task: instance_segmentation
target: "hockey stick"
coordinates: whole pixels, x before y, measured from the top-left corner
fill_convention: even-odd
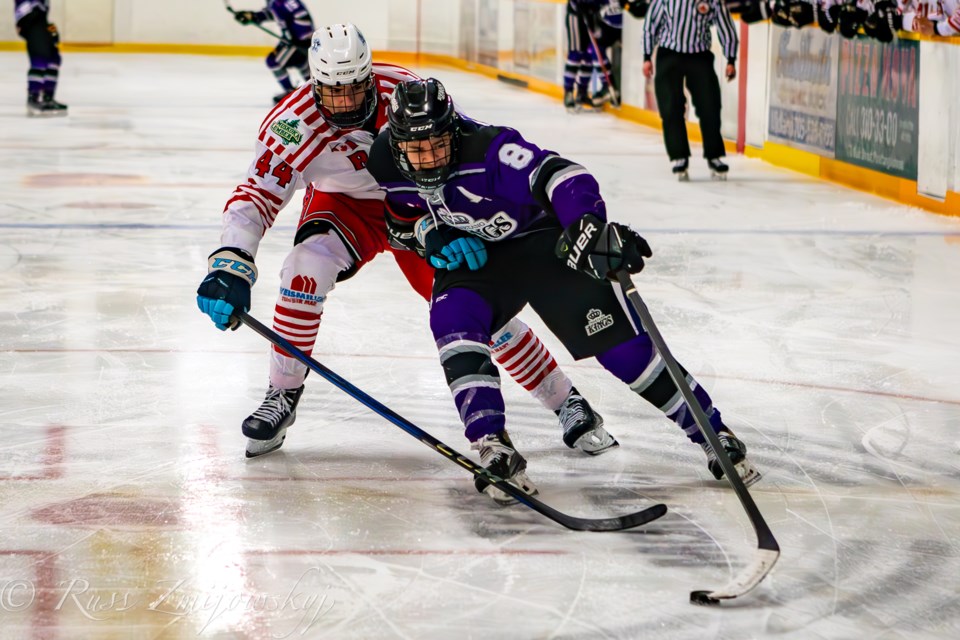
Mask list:
[[[513,497],[521,503],[563,526],[569,529],[580,531],[619,531],[636,527],[652,521],[664,515],[667,510],[665,505],[657,504],[638,512],[616,517],[596,519],[575,517],[558,511],[531,496],[463,456],[350,383],[340,376],[301,351],[281,336],[262,324],[245,312],[241,312],[236,316],[248,327],[302,363],[336,387],[434,450]]]
[[[612,81],[611,76],[606,67],[607,60],[605,55],[600,49],[592,30],[589,25],[586,25],[588,35],[596,55],[600,64],[600,68],[604,75],[610,89],[611,101],[613,107],[618,108],[621,106],[619,92],[617,88]]]
[[[779,546],[763,517],[711,426],[707,417],[695,396],[678,364],[670,352],[630,277],[626,272],[621,271],[616,275],[618,280],[665,364],[670,376],[680,391],[688,407],[692,410],[697,426],[715,453],[725,476],[735,491],[756,533],[758,550],[756,558],[727,584],[719,589],[691,591],[690,603],[702,605],[716,605],[722,600],[735,598],[743,595],[758,585],[772,569],[780,554]]]
[[[275,33],[259,24],[251,23],[254,26],[263,32],[280,41],[281,42],[302,50],[306,50],[309,48],[289,40],[280,35]],[[231,6],[228,0],[224,0],[224,6],[232,15],[236,15],[238,13]]]

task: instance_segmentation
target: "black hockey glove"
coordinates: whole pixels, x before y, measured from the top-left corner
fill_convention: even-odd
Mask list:
[[[766,0],[726,0],[724,3],[730,12],[740,14],[740,18],[744,23],[749,24],[763,21],[770,18],[771,10],[770,3]]]
[[[867,17],[863,25],[864,32],[869,36],[881,42],[886,43],[892,42],[896,34],[902,27],[902,16],[898,10],[896,4],[890,0],[880,0],[874,4],[874,12]]]
[[[244,250],[230,247],[223,247],[211,254],[208,259],[209,271],[197,290],[197,303],[200,310],[209,316],[220,330],[235,329],[240,325],[234,314],[239,311],[248,311],[251,303],[251,287],[257,280],[257,270],[252,256]]]
[[[644,18],[647,13],[649,6],[649,0],[624,0],[622,3],[622,8],[636,18],[640,19]]]
[[[774,4],[773,13],[771,20],[776,24],[787,27],[801,28],[814,22],[814,11],[813,6],[804,0],[776,0]]]
[[[647,241],[629,227],[615,222],[605,223],[592,214],[586,214],[580,219],[574,222],[563,231],[555,249],[556,256],[565,261],[568,266],[600,280],[615,279],[617,271],[624,270],[630,273],[639,273],[644,267],[644,257],[649,258],[652,253]]]
[[[838,26],[838,30],[841,36],[850,39],[855,37],[866,19],[867,15],[866,11],[858,7],[855,0],[841,4],[837,20]]]
[[[437,269],[456,270],[465,265],[471,272],[482,268],[487,262],[487,252],[483,241],[475,236],[451,227],[443,226],[437,227],[431,215],[425,215],[417,223],[415,232],[417,240],[424,248],[424,255],[432,266]]]
[[[423,249],[418,243],[415,236],[414,225],[407,222],[399,220],[388,214],[385,218],[388,242],[389,245],[395,249],[416,251],[422,257],[424,257]]]
[[[251,11],[238,11],[234,13],[235,20],[242,25],[247,25],[251,24],[256,23],[255,17],[255,13]]]
[[[833,5],[826,11],[821,2],[816,2],[814,7],[816,19],[819,26],[823,31],[829,34],[834,32],[836,28],[836,23],[840,9],[839,5]]]

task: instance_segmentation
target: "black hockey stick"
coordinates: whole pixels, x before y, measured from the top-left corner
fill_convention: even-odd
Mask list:
[[[618,281],[641,320],[644,327],[664,362],[670,376],[681,393],[688,407],[692,410],[697,426],[715,453],[725,476],[738,496],[756,533],[758,550],[756,558],[727,584],[719,589],[693,591],[690,595],[690,602],[701,605],[717,605],[721,600],[736,598],[748,592],[761,582],[773,567],[780,555],[779,545],[711,426],[707,417],[686,380],[680,367],[670,352],[630,277],[625,271],[617,274]]]
[[[246,312],[241,312],[236,316],[248,327],[302,363],[336,387],[442,455],[513,497],[521,503],[567,528],[579,531],[619,531],[636,527],[652,521],[664,515],[668,511],[664,504],[657,504],[638,512],[616,517],[596,519],[575,517],[558,511],[531,496],[463,456],[350,383],[340,376],[301,351],[277,333],[262,324]]]
[[[254,26],[272,37],[284,43],[295,47],[302,50],[309,49],[307,47],[291,41],[259,24],[251,23]],[[236,15],[238,13],[231,6],[228,0],[224,0],[224,6],[232,15]]]
[[[620,100],[619,91],[612,81],[612,78],[606,67],[608,62],[605,55],[600,49],[597,41],[589,24],[586,24],[587,28],[586,30],[600,65],[600,68],[607,81],[610,91],[612,107],[619,109],[621,105]]]

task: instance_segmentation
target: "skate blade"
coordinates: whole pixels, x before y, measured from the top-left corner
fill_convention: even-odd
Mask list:
[[[247,439],[246,454],[247,459],[261,456],[273,452],[281,447],[285,439],[286,428],[282,428],[273,439],[265,440],[257,440],[250,438]]]
[[[686,172],[681,172],[677,174],[676,174],[679,182],[689,182],[690,178],[689,177],[689,173],[685,171]]]
[[[725,173],[721,173],[713,172],[712,175],[712,179],[716,181],[726,181],[727,179],[727,174]]]
[[[575,442],[574,447],[579,450],[588,455],[597,456],[619,447],[618,441],[608,433],[604,431],[603,437],[599,437],[593,432],[589,432],[585,434]]]
[[[761,480],[763,475],[749,460],[745,459],[735,465],[735,467],[745,487],[749,487]]]
[[[508,483],[515,486],[528,495],[534,496],[539,493],[538,489],[530,480],[525,471],[521,471],[514,476]],[[483,492],[495,501],[498,505],[507,506],[514,504],[518,502],[514,497],[502,491],[493,485],[488,485]]]

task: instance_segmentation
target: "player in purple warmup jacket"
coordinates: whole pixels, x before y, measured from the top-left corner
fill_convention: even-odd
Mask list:
[[[236,11],[234,17],[242,25],[254,24],[258,25],[268,21],[275,21],[280,27],[283,38],[265,60],[267,66],[273,73],[284,91],[275,97],[276,103],[295,88],[288,72],[292,68],[297,69],[304,81],[308,80],[310,76],[307,54],[314,30],[312,18],[301,0],[270,0],[261,11]]]
[[[58,81],[61,58],[59,50],[59,34],[54,24],[48,22],[49,0],[14,0],[14,15],[17,32],[26,42],[30,64],[27,80],[28,87],[27,108],[27,115],[31,117],[62,116],[67,115],[67,107],[53,99]]]
[[[621,269],[636,274],[652,254],[646,241],[625,225],[608,221],[597,181],[582,166],[526,141],[515,129],[478,123],[460,115],[439,80],[429,79],[398,84],[388,110],[389,127],[378,136],[371,149],[367,168],[385,192],[388,229],[394,241],[418,252],[436,268],[430,318],[441,362],[468,438],[489,470],[531,493],[537,490],[526,474],[526,461],[516,450],[508,435],[498,372],[490,357],[489,336],[528,303],[576,359],[595,357],[601,365],[680,426],[691,441],[704,447],[710,471],[719,479],[723,472],[650,340],[624,301],[623,292],[608,279]],[[746,459],[746,446],[726,428],[708,394],[687,372],[687,380],[746,484],[756,481],[760,475]],[[477,478],[477,489],[504,503],[506,495]]]

